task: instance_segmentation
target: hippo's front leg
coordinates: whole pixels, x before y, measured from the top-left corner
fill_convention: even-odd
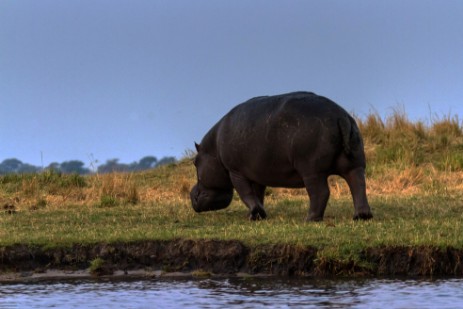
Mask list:
[[[248,179],[237,173],[230,172],[230,178],[235,189],[238,193],[241,199],[249,209],[250,211],[249,219],[252,220],[265,219],[267,216],[265,211],[263,207],[263,201],[265,189],[265,186],[260,185],[252,182]]]

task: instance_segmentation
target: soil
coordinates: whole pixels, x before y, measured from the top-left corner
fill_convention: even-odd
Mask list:
[[[36,277],[99,276],[150,275],[154,276],[186,274],[199,276],[218,275],[269,275],[301,277],[305,276],[314,277],[347,276],[351,277],[386,276],[448,276],[459,277],[463,275],[463,249],[422,247],[385,247],[364,249],[356,260],[340,261],[317,257],[317,248],[296,246],[287,244],[261,245],[248,247],[238,241],[200,240],[177,239],[170,241],[145,241],[130,243],[122,243],[83,245],[59,248],[48,248],[26,245],[16,245],[0,247],[0,281],[5,280]]]

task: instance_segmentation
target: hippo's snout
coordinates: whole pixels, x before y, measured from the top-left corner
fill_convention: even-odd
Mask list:
[[[193,209],[197,212],[210,211],[222,209],[228,207],[231,202],[233,195],[233,189],[227,190],[208,189],[203,187],[200,189],[198,185],[194,185],[190,193],[190,197]]]

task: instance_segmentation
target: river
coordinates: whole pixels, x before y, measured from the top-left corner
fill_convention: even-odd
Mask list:
[[[304,279],[262,278],[179,279],[135,279],[126,281],[116,280],[94,280],[40,281],[0,283],[0,308],[163,308],[268,308],[431,308],[463,308],[463,279],[413,280],[374,279],[362,280],[326,280]]]

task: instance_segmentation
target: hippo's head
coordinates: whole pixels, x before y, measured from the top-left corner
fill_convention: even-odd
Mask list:
[[[201,146],[196,144],[196,148],[198,152],[195,158],[194,162],[197,172],[197,184],[191,189],[190,196],[193,209],[197,212],[209,211],[222,209],[228,207],[231,202],[233,195],[233,188],[227,172],[223,166],[216,157],[201,150]]]
[[[203,186],[198,182],[192,189],[190,193],[191,200],[193,209],[197,212],[209,211],[222,209],[228,207],[231,202],[233,195],[233,190],[223,190],[214,188],[214,189],[207,188]]]

